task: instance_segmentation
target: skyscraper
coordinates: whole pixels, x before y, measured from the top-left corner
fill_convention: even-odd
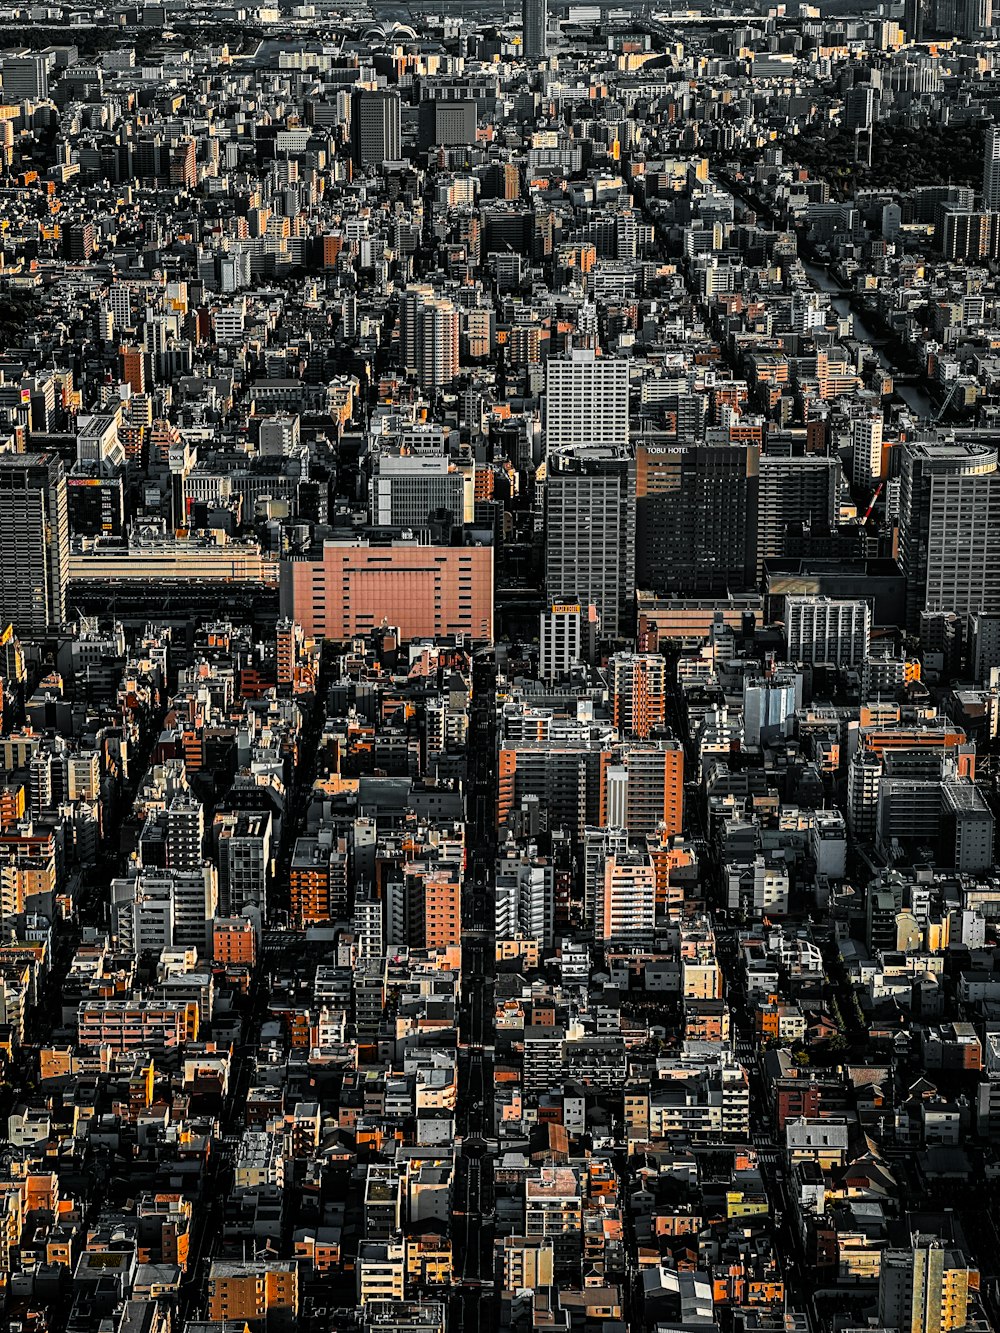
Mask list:
[[[933,26],[932,19],[934,6],[932,0],[904,0],[904,29],[907,36],[912,42],[918,43],[923,41],[925,30]]]
[[[983,194],[984,209],[993,212],[1000,212],[1000,125],[994,124],[987,130],[984,155]]]
[[[911,442],[903,446],[900,485],[900,567],[906,581],[906,624],[916,631],[921,610],[952,611],[967,621],[974,613],[1000,611],[1000,475],[997,448],[981,444]]]
[[[0,455],[0,623],[12,623],[17,634],[27,637],[43,633],[61,624],[65,618],[65,599],[69,560],[69,526],[66,477],[61,459],[53,452]]]
[[[22,99],[42,100],[48,98],[48,65],[46,55],[31,53],[23,55],[6,57],[0,65],[0,76],[5,103],[15,103]]]
[[[401,153],[401,125],[400,98],[398,92],[385,90],[369,90],[355,93],[352,100],[351,123],[352,148],[355,161],[359,166],[375,165],[382,162],[398,160]]]
[[[754,587],[757,580],[757,533],[759,445],[695,445],[682,450],[640,444],[636,458],[636,586],[656,592],[692,596],[722,594]]]
[[[459,351],[460,321],[458,309],[451,301],[438,295],[430,285],[422,284],[407,289],[403,294],[400,305],[401,358],[406,372],[415,376],[423,387],[432,388],[447,385],[456,378],[459,368]]]
[[[765,454],[760,456],[756,532],[756,565],[758,577],[763,574],[765,560],[784,557],[786,533],[791,525],[807,526],[813,531],[829,532],[835,528],[840,493],[841,467],[839,459],[815,455],[785,457]]]
[[[628,362],[622,359],[598,357],[593,351],[577,350],[566,358],[549,358],[546,368],[545,428],[547,449],[627,446],[629,442],[629,379]]]
[[[635,589],[635,463],[626,448],[615,448],[563,449],[549,454],[545,484],[546,584],[551,601],[596,605],[604,635],[613,638],[627,632]]]
[[[535,61],[544,59],[547,53],[547,0],[522,0],[522,18],[523,34],[522,39],[523,55],[525,59]]]

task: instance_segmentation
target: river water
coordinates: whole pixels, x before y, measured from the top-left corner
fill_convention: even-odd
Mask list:
[[[917,385],[900,385],[895,390],[896,396],[910,408],[913,413],[922,418],[934,418],[936,410],[930,396]],[[847,295],[836,295],[830,304],[839,316],[851,315],[853,320],[853,335],[858,341],[871,344],[878,340],[878,335],[857,312],[852,312]],[[843,288],[831,276],[826,267],[803,261],[803,266],[810,281],[816,289],[824,292],[843,293]],[[879,365],[893,373],[898,369],[883,347],[877,347],[876,351]]]

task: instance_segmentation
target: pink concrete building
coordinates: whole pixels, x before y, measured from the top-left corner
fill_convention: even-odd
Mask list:
[[[493,639],[493,548],[488,545],[441,546],[404,539],[372,546],[366,539],[325,542],[321,559],[282,561],[280,577],[281,614],[299,622],[306,635],[340,641],[365,633],[385,622],[398,628],[403,640],[462,632],[476,640]]]

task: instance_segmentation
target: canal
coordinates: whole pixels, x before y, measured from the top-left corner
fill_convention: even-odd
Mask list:
[[[836,294],[831,301],[831,306],[839,316],[851,316],[853,335],[858,341],[876,345],[880,340],[877,333],[858,312],[852,311],[848,295],[843,288],[831,275],[826,267],[803,260],[803,266],[810,281],[817,290]],[[932,399],[924,389],[916,385],[899,385],[895,390],[895,394],[917,417],[931,420],[937,413]],[[878,362],[883,368],[895,373],[899,369],[882,346],[875,346]]]

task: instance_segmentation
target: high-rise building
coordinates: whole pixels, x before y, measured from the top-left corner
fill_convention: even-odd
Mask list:
[[[522,0],[522,48],[524,59],[534,61],[544,59],[547,53],[547,0]]]
[[[627,448],[619,447],[564,449],[549,453],[545,483],[546,585],[550,598],[561,603],[593,604],[597,609],[603,634],[613,639],[625,633],[631,619],[635,587],[635,463]]]
[[[964,208],[950,204],[942,204],[937,211],[935,236],[936,242],[945,258],[954,261],[978,261],[997,258],[1000,254],[1000,213],[992,210]]]
[[[267,889],[271,865],[271,816],[265,811],[221,812],[215,816],[213,828],[218,860],[222,909],[231,916],[239,916],[246,907],[258,908],[264,914],[267,909]]]
[[[605,861],[611,856],[627,854],[629,846],[629,837],[627,829],[619,827],[591,826],[583,831],[584,887],[584,919],[590,927],[596,920],[598,899],[603,885]]]
[[[402,365],[407,374],[414,375],[422,386],[428,388],[441,387],[451,383],[459,372],[460,324],[459,311],[452,301],[437,294],[431,286],[425,284],[408,288],[402,295],[400,303],[400,352]]]
[[[446,869],[427,872],[411,866],[402,878],[393,880],[387,885],[385,918],[386,940],[390,945],[407,945],[418,948],[444,947],[458,943],[461,935],[460,876]]]
[[[764,454],[760,456],[757,511],[757,577],[763,573],[765,561],[784,557],[786,534],[790,527],[807,527],[812,531],[832,532],[835,527],[840,495],[841,471],[840,459],[809,455],[788,457]]]
[[[625,448],[629,442],[629,363],[622,359],[599,357],[592,351],[578,349],[565,358],[550,358],[546,365],[545,428],[546,447],[550,451],[566,448]]]
[[[903,1333],[946,1333],[966,1326],[969,1302],[970,1278],[977,1279],[978,1275],[959,1251],[947,1248],[939,1238],[914,1235],[910,1249],[889,1249],[883,1253],[879,1283],[878,1319],[880,1328],[899,1330]]]
[[[989,681],[991,671],[1000,665],[1000,613],[979,613],[972,617],[970,637],[970,647],[969,662],[972,678],[977,683],[983,684]]]
[[[749,746],[766,745],[781,738],[791,736],[796,708],[801,704],[802,678],[799,674],[782,673],[765,676],[747,676],[744,688],[744,739]]]
[[[599,884],[595,929],[595,936],[600,941],[652,941],[655,932],[656,876],[651,857],[647,854],[627,852],[619,855],[611,855],[605,860],[603,880]]]
[[[441,510],[447,510],[455,527],[472,522],[475,516],[474,470],[471,465],[461,468],[446,456],[390,455],[376,457],[371,484],[371,516],[373,524],[384,527],[424,527],[431,516]]]
[[[0,65],[0,72],[4,101],[9,104],[24,100],[42,100],[48,98],[48,61],[46,56],[41,54],[25,54],[27,55],[5,57]]]
[[[992,124],[987,131],[984,154],[983,193],[983,206],[987,212],[1000,212],[1000,124]]]
[[[603,801],[600,813],[601,823],[608,826],[627,828],[632,836],[659,833],[669,835],[680,834],[683,824],[683,795],[684,754],[682,745],[676,740],[663,740],[655,742],[627,744],[622,747],[617,762],[608,766],[605,773]]]
[[[381,164],[386,161],[397,161],[401,154],[401,118],[399,93],[391,90],[364,90],[355,93],[352,99],[351,120],[352,145],[355,162],[361,167]]]
[[[957,35],[970,40],[982,35],[993,26],[993,0],[956,0],[955,29]]]
[[[901,462],[899,560],[906,583],[906,624],[917,631],[921,610],[952,611],[966,622],[974,613],[1000,611],[1000,475],[997,449],[982,443],[905,443]]]
[[[165,826],[165,865],[171,869],[185,870],[200,869],[202,862],[202,849],[204,834],[204,807],[195,796],[181,793],[173,797],[166,811]]]
[[[830,663],[843,667],[858,667],[867,655],[870,634],[871,612],[867,602],[859,599],[834,599],[816,596],[803,595],[785,597],[785,624],[786,658],[791,663]]]
[[[623,735],[646,738],[654,728],[662,726],[665,720],[666,698],[666,661],[659,653],[614,653],[609,662],[608,674],[610,701],[613,722]]]
[[[844,120],[846,129],[850,132],[870,130],[874,121],[876,112],[876,98],[874,86],[869,83],[860,83],[848,90],[845,100]]]
[[[66,479],[62,460],[53,451],[36,454],[0,454],[0,623],[11,623],[19,636],[40,635],[62,623],[65,618],[69,554],[69,523]]]
[[[472,99],[450,100],[429,97],[418,105],[418,143],[420,148],[425,149],[437,146],[457,146],[474,144],[476,139],[478,116],[478,103]]]
[[[870,489],[882,474],[883,420],[881,413],[872,413],[852,422],[852,479],[854,486],[860,489]]]
[[[640,444],[636,456],[636,586],[649,591],[687,596],[714,595],[756,587],[757,577],[759,445],[696,445],[683,450]]]
[[[584,660],[584,632],[583,628],[585,609],[578,603],[554,603],[540,614],[539,659],[539,678],[552,683],[568,673],[574,664]]]
[[[926,30],[933,26],[932,20],[934,5],[934,0],[904,0],[904,30],[910,41],[917,43],[922,42]]]
[[[551,948],[554,940],[555,910],[555,874],[553,866],[547,858],[528,856],[503,856],[498,864],[495,887],[496,901],[496,930],[498,935],[508,937],[523,935],[537,940],[542,948]]]

